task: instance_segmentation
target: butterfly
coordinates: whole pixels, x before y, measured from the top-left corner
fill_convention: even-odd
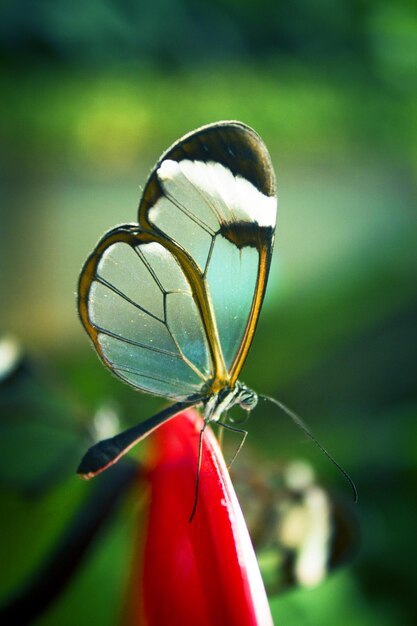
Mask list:
[[[161,424],[192,405],[203,407],[205,425],[215,422],[238,431],[221,420],[222,415],[237,404],[248,412],[256,406],[259,396],[238,379],[253,339],[264,297],[273,249],[277,207],[275,175],[268,150],[259,135],[247,125],[236,121],[222,121],[202,127],[177,140],[158,160],[148,179],[139,205],[138,222],[119,226],[106,233],[86,260],[79,279],[78,308],[81,321],[103,363],[117,376],[135,388],[174,401],[172,405],[149,419],[109,439],[97,443],[86,452],[77,471],[85,479],[91,478],[113,464],[133,446]]]

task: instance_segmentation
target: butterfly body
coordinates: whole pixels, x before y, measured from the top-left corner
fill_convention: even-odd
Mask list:
[[[204,416],[206,421],[212,421],[216,422],[220,420],[223,414],[232,408],[237,405],[248,411],[254,409],[258,401],[257,394],[246,386],[244,383],[237,381],[233,388],[227,386],[217,393],[210,396],[207,400],[204,407]]]
[[[131,430],[130,439],[120,438],[116,450],[108,448],[103,467],[102,448],[93,447],[79,472],[87,478],[108,466],[131,446],[132,436],[137,441],[160,423],[186,406],[202,404],[206,421],[219,421],[223,413],[236,404],[248,410],[255,406],[258,396],[237,380],[253,339],[265,291],[272,253],[276,215],[275,178],[267,148],[254,130],[239,122],[219,122],[199,129],[179,140],[161,156],[150,175],[139,206],[138,223],[119,226],[105,234],[88,258],[80,275],[78,303],[80,318],[102,361],[117,376],[137,389],[173,400],[177,404]]]

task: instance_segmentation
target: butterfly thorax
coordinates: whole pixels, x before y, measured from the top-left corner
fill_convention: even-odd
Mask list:
[[[223,413],[232,408],[233,406],[238,405],[245,410],[250,411],[257,405],[258,399],[257,394],[243,383],[237,381],[233,387],[225,387],[215,394],[211,395],[205,404],[204,415],[206,421],[219,421]]]

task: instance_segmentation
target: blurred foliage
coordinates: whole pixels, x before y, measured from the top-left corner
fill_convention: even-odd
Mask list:
[[[105,66],[138,59],[164,70],[172,71],[202,63],[238,59],[242,63],[258,58],[280,55],[282,59],[298,60],[307,65],[330,60],[336,64],[354,63],[366,71],[380,70],[383,78],[415,81],[417,16],[415,4],[410,0],[367,2],[356,0],[320,1],[300,0],[290,3],[273,0],[252,1],[218,0],[160,0],[136,3],[126,0],[91,0],[87,3],[78,0],[69,4],[64,0],[39,0],[35,3],[25,0],[5,0],[1,8],[0,50],[6,60],[23,63],[32,62],[59,65]]]
[[[89,2],[7,0],[0,5],[0,201],[1,326],[21,337],[30,352],[45,355],[66,391],[36,374],[30,391],[15,386],[12,396],[1,395],[1,562],[10,564],[0,579],[1,601],[9,599],[40,567],[77,508],[90,500],[92,490],[71,477],[90,422],[101,406],[115,406],[123,424],[134,423],[160,407],[160,401],[134,392],[105,372],[92,353],[74,311],[78,269],[102,232],[120,222],[133,221],[146,174],[164,148],[186,131],[217,119],[241,119],[259,131],[270,149],[277,174],[280,203],[277,248],[259,328],[242,378],[253,388],[277,397],[302,414],[323,442],[356,480],[359,491],[358,513],[362,546],[355,562],[314,589],[290,591],[270,599],[277,623],[315,625],[346,623],[373,626],[417,623],[414,595],[417,577],[414,565],[417,456],[416,398],[417,328],[416,192],[417,158],[417,8],[412,0],[313,2],[165,0],[139,3],[96,0]],[[78,575],[38,624],[114,624],[123,599],[138,516],[136,498],[130,496],[93,543]],[[332,491],[345,489],[340,476],[314,448],[302,445],[298,432],[269,406],[261,404],[249,421],[247,451],[260,463],[308,458],[320,483]],[[227,436],[226,451],[235,450],[235,440]],[[52,465],[44,490],[37,487]]]
[[[38,70],[29,76],[3,75],[5,94],[0,104],[2,139],[8,146],[6,166],[15,158],[20,165],[40,173],[56,173],[68,168],[80,176],[86,167],[113,177],[128,173],[144,155],[172,142],[172,132],[177,129],[181,132],[222,115],[225,120],[238,117],[256,125],[261,134],[270,133],[270,150],[292,160],[310,155],[318,159],[349,158],[353,151],[367,154],[370,148],[375,151],[388,151],[391,160],[408,154],[414,163],[417,121],[415,93],[386,97],[386,92],[360,78],[352,84],[351,79],[347,83],[348,70],[342,68],[340,75],[329,78],[323,70],[312,74],[304,67],[296,64],[284,65],[271,60],[261,66],[228,64],[224,66],[208,65],[203,74],[196,69],[178,74],[157,74],[141,66],[96,72],[86,71],[80,72]],[[256,98],[248,94],[248,84]],[[41,162],[36,162],[39,154],[44,156]],[[173,99],[176,106],[168,105]]]
[[[295,55],[308,60],[327,56],[330,50],[341,58],[366,54],[367,42],[366,20],[374,11],[363,2],[343,0],[333,3],[325,0],[316,4],[303,0],[289,4],[270,0],[262,0],[257,7],[253,1],[222,0],[194,2],[190,0],[158,0],[152,3],[132,3],[127,0],[111,1],[93,0],[87,4],[80,1],[73,3],[69,13],[67,2],[42,0],[36,3],[22,1],[2,3],[5,17],[1,40],[3,50],[12,55],[17,51],[23,59],[34,54],[46,61],[57,60],[69,63],[100,64],[140,57],[168,69],[181,67],[197,62],[236,56],[241,58],[276,53]]]

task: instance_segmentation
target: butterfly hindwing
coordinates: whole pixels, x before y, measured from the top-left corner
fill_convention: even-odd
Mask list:
[[[80,276],[79,309],[83,323],[104,363],[118,376],[138,389],[177,400],[184,400],[194,396],[201,396],[211,373],[211,365],[207,341],[193,297],[189,283],[172,254],[149,234],[141,232],[137,227],[128,225],[116,228],[105,235],[87,261]]]

